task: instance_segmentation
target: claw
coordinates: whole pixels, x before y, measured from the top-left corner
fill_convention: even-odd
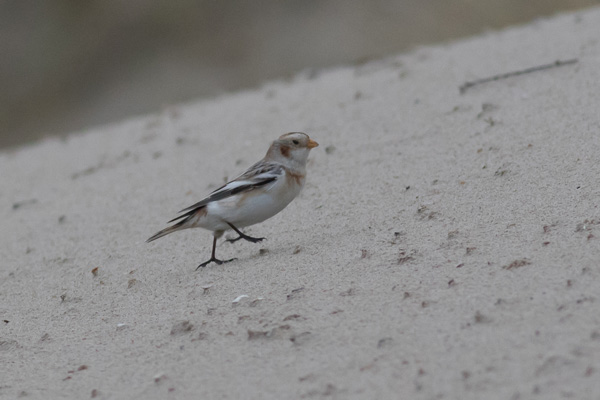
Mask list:
[[[212,262],[217,263],[215,264],[219,265],[230,262],[236,260],[236,258],[234,258],[227,260],[220,260],[213,257],[209,260],[197,266],[196,271],[202,267],[203,268],[205,267]]]
[[[226,239],[227,242],[232,243],[233,243],[241,239],[243,239],[253,243],[261,242],[261,241],[267,239],[263,237],[257,238],[246,235],[241,235],[236,238],[232,239]]]
[[[232,224],[228,222],[227,223],[235,232],[239,234],[238,238],[232,239],[228,239],[225,241],[232,243],[238,240],[242,239],[255,243],[259,242],[265,239],[264,237],[258,238],[252,237],[245,234],[238,229]]]
[[[249,241],[253,243],[255,243],[262,242],[260,241],[267,239],[263,237],[257,238],[251,237],[247,236],[249,237],[245,237],[244,239]]]

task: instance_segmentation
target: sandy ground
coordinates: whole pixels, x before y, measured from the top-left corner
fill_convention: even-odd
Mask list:
[[[600,112],[600,7],[443,46],[431,47],[372,63],[298,76],[290,82],[267,83],[263,88],[169,109],[163,113],[108,126],[63,140],[50,140],[0,155],[0,243],[0,398],[203,399],[457,399],[600,398]],[[322,145],[312,152],[305,191],[284,212],[247,232],[269,238],[261,244],[220,242],[217,255],[238,261],[194,271],[209,255],[211,236],[203,229],[180,232],[147,245],[144,241],[181,210],[262,157],[272,139],[293,129],[307,132]],[[460,95],[458,87],[466,81],[575,57],[578,63],[476,86]]]

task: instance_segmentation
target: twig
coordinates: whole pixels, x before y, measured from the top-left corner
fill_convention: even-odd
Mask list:
[[[459,90],[461,94],[465,93],[467,89],[480,84],[498,80],[505,79],[516,76],[539,71],[571,64],[577,63],[579,59],[571,59],[564,61],[558,60],[553,63],[532,67],[525,69],[497,75],[491,77],[480,79],[473,81],[468,81],[459,87]]]

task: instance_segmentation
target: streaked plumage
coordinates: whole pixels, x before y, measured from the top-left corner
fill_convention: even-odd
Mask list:
[[[180,211],[181,215],[168,222],[180,221],[175,224],[158,232],[146,241],[149,242],[179,230],[199,227],[213,231],[213,246],[211,259],[199,265],[198,269],[212,262],[219,264],[232,260],[223,261],[215,258],[216,241],[228,228],[236,231],[240,236],[229,241],[233,242],[242,238],[255,243],[265,238],[253,238],[242,233],[239,229],[262,222],[280,212],[298,195],[304,185],[306,160],[311,149],[319,145],[304,133],[292,132],[281,136],[272,143],[265,157],[241,175],[213,192],[206,198]]]

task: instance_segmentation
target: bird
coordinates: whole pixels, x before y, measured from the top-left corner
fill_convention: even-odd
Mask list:
[[[263,222],[283,210],[300,192],[304,186],[306,175],[306,163],[311,149],[320,145],[303,132],[291,132],[282,135],[271,144],[264,158],[254,164],[241,175],[215,190],[202,200],[180,211],[178,216],[167,223],[178,222],[154,234],[145,242],[150,242],[176,231],[192,228],[203,228],[213,232],[212,250],[210,259],[197,266],[196,271],[212,263],[219,265],[236,260],[235,259],[223,260],[217,259],[215,253],[218,239],[230,228],[240,236],[226,240],[232,243],[241,239],[254,243],[260,242],[266,238],[246,235],[239,229]]]

